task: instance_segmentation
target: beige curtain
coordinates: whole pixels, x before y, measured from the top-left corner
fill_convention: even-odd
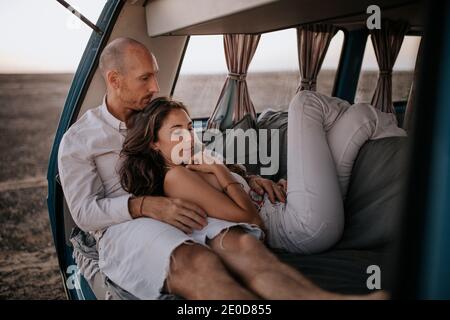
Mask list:
[[[301,80],[299,85],[296,91],[307,90],[316,91],[316,86],[317,78],[331,40],[338,30],[335,26],[326,24],[313,24],[302,26],[297,28],[297,34],[298,56],[299,65]]]
[[[412,122],[414,110],[414,106],[416,98],[417,84],[418,78],[418,74],[420,67],[423,48],[423,42],[421,39],[420,43],[415,66],[413,78],[406,108],[403,123],[403,129],[407,130],[408,131],[412,126]]]
[[[394,64],[399,52],[405,35],[409,27],[408,23],[401,21],[382,20],[381,29],[373,29],[371,32],[371,38],[375,53],[379,68],[379,74],[377,84],[371,103],[374,107],[379,109],[384,112],[396,113],[392,101],[392,71]]]
[[[250,114],[255,119],[256,113],[248,92],[246,77],[248,68],[253,57],[259,42],[260,35],[234,34],[224,35],[224,45],[226,61],[229,73],[222,90],[216,106],[208,122],[208,128],[217,128],[221,130],[228,128],[234,123],[242,119],[246,114]]]

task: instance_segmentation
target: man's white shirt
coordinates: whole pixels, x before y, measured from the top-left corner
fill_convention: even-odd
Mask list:
[[[128,207],[128,200],[131,195],[122,188],[120,183],[119,168],[121,162],[120,153],[126,134],[126,124],[114,117],[108,110],[104,98],[102,104],[98,107],[88,111],[74,124],[70,128],[63,137],[59,148],[58,159],[59,174],[66,201],[76,224],[85,231],[94,232],[98,238],[106,228],[112,225],[132,220]]]

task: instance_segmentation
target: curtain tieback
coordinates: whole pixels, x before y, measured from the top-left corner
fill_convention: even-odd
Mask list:
[[[301,79],[301,84],[303,84],[311,86],[316,84],[316,79],[304,78]]]
[[[247,74],[245,73],[235,73],[229,72],[228,75],[229,78],[237,81],[245,81],[246,79]]]
[[[380,76],[388,76],[392,75],[392,70],[380,70],[379,73]]]

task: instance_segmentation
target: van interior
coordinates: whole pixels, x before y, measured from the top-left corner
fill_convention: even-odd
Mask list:
[[[174,96],[183,101],[187,99],[198,128],[203,129],[211,125],[219,99],[220,91],[227,77],[223,41],[224,35],[262,35],[254,57],[261,56],[261,61],[271,61],[274,66],[265,64],[272,73],[253,74],[251,63],[247,77],[250,98],[254,99],[255,115],[243,115],[239,118],[222,118],[221,129],[234,127],[247,128],[281,129],[280,171],[268,178],[275,180],[286,176],[286,163],[287,105],[304,78],[296,60],[290,70],[283,69],[284,58],[287,51],[297,59],[298,34],[310,26],[327,26],[333,33],[326,46],[331,53],[324,52],[325,65],[331,70],[316,74],[313,86],[305,89],[316,90],[351,102],[371,102],[380,72],[376,62],[372,34],[367,24],[372,12],[367,11],[374,1],[362,0],[321,1],[305,0],[229,0],[219,1],[197,0],[134,0],[126,1],[108,0],[96,24],[102,32],[93,32],[72,84],[60,122],[49,168],[49,198],[49,208],[53,234],[67,294],[70,299],[120,299],[133,298],[108,280],[100,271],[89,278],[81,276],[81,286],[73,288],[66,284],[71,274],[67,274],[67,267],[74,264],[74,243],[70,240],[75,226],[68,209],[57,177],[56,158],[57,147],[64,132],[85,112],[101,104],[105,91],[105,85],[98,69],[98,60],[103,48],[111,41],[119,37],[129,37],[144,43],[156,56],[159,67],[158,79],[161,96]],[[322,288],[336,292],[353,294],[368,293],[373,289],[368,284],[371,266],[379,266],[383,273],[381,288],[390,290],[395,294],[398,283],[395,278],[399,256],[397,244],[404,203],[408,173],[409,138],[393,137],[367,142],[360,151],[353,168],[348,195],[345,201],[345,230],[341,241],[329,251],[305,256],[274,250],[278,257],[298,269]],[[423,2],[407,0],[379,0],[375,3],[380,9],[383,26],[392,26],[399,21],[405,27],[400,37],[397,61],[391,67],[392,84],[391,101],[399,125],[410,132],[417,74],[416,70],[421,52],[421,43],[425,22]],[[206,75],[209,67],[207,61],[198,63],[191,59],[206,59],[197,53],[201,51],[218,53],[210,61],[222,61],[218,77],[211,79]],[[197,67],[204,73],[200,78],[193,79],[192,68]],[[273,49],[270,40],[277,37],[284,39],[277,48]],[[209,86],[202,90],[197,82],[218,84],[213,91]],[[246,167],[249,172],[256,172],[260,165]],[[363,83],[364,71],[373,73]],[[402,62],[410,72],[402,73]]]

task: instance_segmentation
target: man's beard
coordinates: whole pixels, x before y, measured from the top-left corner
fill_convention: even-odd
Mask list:
[[[142,107],[141,105],[142,109],[146,107],[152,100],[152,98],[153,94],[151,94],[146,96],[142,99],[141,100],[143,105]]]

